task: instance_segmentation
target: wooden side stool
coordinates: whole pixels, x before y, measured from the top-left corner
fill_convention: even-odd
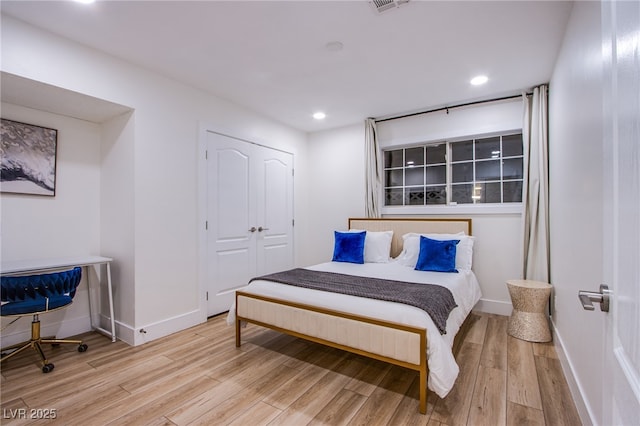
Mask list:
[[[513,305],[513,310],[508,322],[508,334],[514,337],[524,340],[534,342],[547,342],[551,341],[551,336],[548,318],[545,312],[545,308],[549,299],[552,286],[545,282],[529,280],[508,280],[507,285]]]

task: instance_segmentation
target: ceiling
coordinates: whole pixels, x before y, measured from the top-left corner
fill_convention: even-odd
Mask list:
[[[368,117],[380,118],[466,102],[515,94],[549,81],[571,9],[571,1],[411,1],[403,6],[378,14],[368,1],[102,1],[87,5],[66,1],[1,1],[2,13],[50,31],[244,106],[302,131],[311,132],[358,123]],[[482,86],[471,86],[468,80],[479,74],[486,74],[490,81]],[[321,109],[328,116],[322,121],[314,120],[311,115]],[[335,41],[343,47],[337,50]]]

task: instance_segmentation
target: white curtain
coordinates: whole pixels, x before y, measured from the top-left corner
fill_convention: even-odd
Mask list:
[[[523,206],[524,204],[523,221],[524,241],[523,278],[528,279],[549,282],[549,250],[548,191],[549,187],[548,174],[548,105],[547,86],[543,85],[535,88],[531,96],[523,95],[524,109],[523,138],[524,162]]]
[[[377,218],[381,217],[380,208],[380,203],[382,191],[382,167],[381,154],[378,146],[376,124],[374,119],[369,118],[365,120],[365,183],[366,187],[365,190],[366,198],[365,202],[366,214],[368,218]]]

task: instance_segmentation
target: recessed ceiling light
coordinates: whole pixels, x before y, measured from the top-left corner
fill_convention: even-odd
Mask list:
[[[325,118],[326,116],[327,115],[323,112],[317,112],[313,114],[313,118],[317,120],[321,120]]]
[[[95,0],[74,0],[75,2],[83,4],[90,4],[95,2]]]
[[[488,81],[488,77],[483,75],[480,75],[475,77],[469,82],[473,85],[480,85],[484,84]]]
[[[339,51],[343,49],[344,47],[343,43],[342,43],[338,41],[330,41],[332,42],[328,42],[325,46],[325,49],[329,51]]]

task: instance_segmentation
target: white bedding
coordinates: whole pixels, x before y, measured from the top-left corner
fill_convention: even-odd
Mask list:
[[[429,372],[428,387],[443,399],[452,388],[459,372],[459,368],[452,353],[453,340],[460,327],[473,307],[482,296],[477,279],[472,271],[461,271],[457,273],[447,273],[418,271],[395,262],[357,264],[338,262],[329,262],[306,268],[315,270],[417,283],[438,284],[446,287],[451,291],[458,306],[451,313],[447,321],[446,334],[441,335],[428,314],[419,308],[397,303],[321,291],[258,280],[241,289],[245,292],[301,303],[312,304],[316,306],[423,328],[427,328],[427,351]],[[228,324],[235,324],[235,304],[230,309],[227,319]]]

